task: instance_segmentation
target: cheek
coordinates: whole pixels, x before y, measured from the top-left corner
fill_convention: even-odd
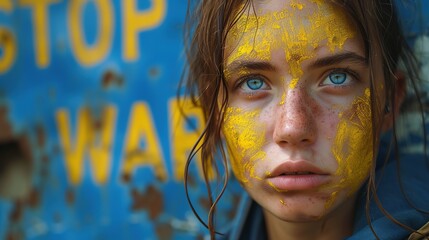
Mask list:
[[[349,195],[357,191],[368,176],[370,170],[372,165],[373,153],[373,142],[372,125],[369,90],[366,90],[364,96],[358,98],[354,101],[350,110],[343,113],[340,119],[338,126],[337,134],[334,140],[332,148],[332,152],[335,159],[338,163],[338,167],[336,173],[341,179],[338,187],[342,189],[347,188]]]
[[[225,118],[222,130],[224,134],[230,157],[230,163],[233,171],[236,177],[240,182],[244,183],[248,182],[250,177],[257,178],[255,172],[255,164],[265,158],[265,153],[261,150],[265,141],[264,134],[265,134],[263,126],[258,121],[260,113],[259,111],[246,112],[239,108],[229,107],[225,113]]]

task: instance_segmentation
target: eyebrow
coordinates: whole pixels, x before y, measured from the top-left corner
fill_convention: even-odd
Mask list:
[[[271,64],[271,63],[264,61],[234,61],[225,68],[226,72],[231,73],[236,72],[242,70],[253,70],[272,71],[276,71],[276,67]]]
[[[347,52],[343,53],[340,53],[321,58],[316,59],[310,66],[313,67],[320,67],[333,65],[341,63],[345,61],[350,62],[361,64],[367,66],[368,62],[367,58],[353,52]]]
[[[309,66],[314,67],[321,67],[339,64],[345,61],[348,62],[352,62],[360,64],[367,66],[368,62],[367,58],[353,52],[343,52],[345,53],[340,53],[317,59]],[[252,70],[273,71],[277,71],[276,67],[269,62],[263,61],[245,61],[247,60],[241,61],[235,61],[228,65],[225,69],[227,73],[233,73],[242,70]]]

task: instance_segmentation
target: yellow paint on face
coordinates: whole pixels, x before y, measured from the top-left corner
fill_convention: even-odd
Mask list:
[[[370,90],[366,88],[364,95],[356,99],[353,103],[350,111],[340,114],[340,121],[338,125],[338,130],[332,146],[332,152],[335,158],[338,163],[338,167],[335,175],[341,177],[340,182],[333,188],[340,189],[347,189],[349,195],[356,192],[367,177],[372,165],[373,155],[372,122],[371,117],[370,94]],[[326,205],[327,209],[331,205],[339,192],[334,192]]]
[[[230,162],[234,173],[236,177],[240,182],[245,183],[249,182],[249,178],[261,179],[255,173],[255,166],[257,161],[264,160],[266,154],[261,150],[264,144],[265,138],[265,131],[263,126],[258,121],[260,111],[258,110],[246,112],[239,108],[229,107],[225,113],[223,131],[229,151],[231,157]]]
[[[290,5],[291,7],[296,9],[301,10],[304,8],[304,4],[300,3],[295,0],[296,1],[291,1]]]
[[[272,51],[281,49],[284,52],[285,60],[289,67],[289,71],[291,78],[289,85],[290,88],[295,88],[300,78],[303,74],[302,66],[302,62],[315,57],[315,52],[316,48],[326,45],[332,53],[337,49],[342,49],[344,44],[347,39],[354,37],[355,33],[347,18],[341,10],[335,8],[328,4],[323,4],[321,0],[313,1],[307,5],[301,4],[296,1],[291,2],[290,7],[280,11],[265,13],[258,16],[251,14],[246,14],[242,15],[232,29],[228,37],[227,45],[232,47],[233,51],[227,59],[227,65],[237,60],[250,59],[257,59],[261,61],[270,61],[272,56]],[[311,8],[311,14],[306,14],[300,9]]]
[[[315,3],[320,6],[321,5],[324,3],[324,0],[310,0],[314,3]]]
[[[286,94],[285,91],[282,95],[281,100],[279,104],[279,105],[283,105],[285,103],[286,99]]]

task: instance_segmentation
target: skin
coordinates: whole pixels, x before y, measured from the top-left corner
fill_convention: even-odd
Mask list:
[[[229,106],[225,113],[223,132],[230,156],[230,162],[235,175],[252,198],[263,207],[269,238],[275,239],[340,239],[351,234],[354,205],[357,192],[367,178],[372,165],[373,154],[369,67],[365,58],[362,41],[350,20],[338,9],[322,1],[287,1],[274,0],[254,2],[258,23],[252,9],[242,16],[226,38],[225,73],[229,89]],[[323,174],[323,184],[306,188],[279,189],[272,180],[274,170],[282,164],[302,162],[315,167]],[[383,107],[384,94],[381,82],[375,90]],[[382,79],[381,67],[375,73],[375,79]]]

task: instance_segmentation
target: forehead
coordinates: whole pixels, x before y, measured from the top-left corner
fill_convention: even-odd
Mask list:
[[[227,38],[226,51],[228,58],[227,64],[242,57],[249,58],[249,57],[269,60],[272,51],[280,48],[285,50],[286,56],[299,57],[309,52],[316,51],[321,47],[325,47],[332,52],[338,49],[342,49],[346,41],[355,36],[355,28],[343,10],[332,4],[322,0],[276,0],[264,1],[254,1],[252,6],[245,10],[231,30]]]

